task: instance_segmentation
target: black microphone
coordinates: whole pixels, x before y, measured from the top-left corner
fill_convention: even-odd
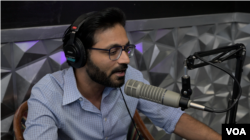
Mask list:
[[[162,88],[149,85],[145,84],[142,82],[131,79],[127,81],[125,85],[124,90],[126,94],[133,97],[140,98],[154,102],[168,106],[174,107],[176,108],[180,107],[184,107],[189,108],[189,107],[207,111],[211,112],[211,109],[201,105],[194,103],[190,100],[185,99],[187,98],[182,98],[180,94],[173,91],[167,90]]]

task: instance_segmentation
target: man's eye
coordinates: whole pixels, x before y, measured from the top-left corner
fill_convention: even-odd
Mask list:
[[[111,51],[110,54],[116,54],[117,51]]]
[[[130,48],[126,48],[125,51],[128,52],[130,51]]]

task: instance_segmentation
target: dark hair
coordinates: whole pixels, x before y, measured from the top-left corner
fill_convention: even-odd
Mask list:
[[[76,37],[80,39],[83,44],[85,48],[91,48],[96,43],[95,40],[94,36],[96,31],[98,30],[102,30],[103,31],[107,29],[115,26],[115,24],[119,24],[123,26],[124,28],[125,24],[125,19],[126,21],[125,14],[120,9],[116,8],[108,8],[101,11],[94,12],[88,13],[86,15],[84,23],[81,26],[76,34]],[[66,45],[68,40],[69,40],[69,37],[71,30],[70,31],[71,26],[69,26],[66,30],[63,37],[63,45]]]

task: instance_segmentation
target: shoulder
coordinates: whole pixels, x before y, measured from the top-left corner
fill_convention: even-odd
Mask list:
[[[141,72],[138,70],[129,65],[128,64],[127,72],[127,76],[137,76],[142,77],[143,76]]]
[[[148,81],[144,79],[142,72],[136,69],[129,65],[128,64],[128,68],[126,74],[126,80],[132,79],[143,82],[148,84],[149,82]]]
[[[42,78],[32,87],[31,96],[30,98],[34,98],[39,99],[43,98],[48,101],[51,100],[55,99],[55,97],[62,96],[63,92],[64,82],[64,76],[67,69],[63,69],[65,70],[58,71],[50,74],[47,74]]]
[[[64,78],[65,72],[69,69],[65,69],[63,70],[57,71],[53,73],[49,74],[47,74],[42,78],[39,80],[37,84],[48,84],[46,85],[50,84],[55,83],[59,85],[59,86],[63,86],[64,82]]]
[[[65,71],[68,69],[64,69],[64,70],[59,71],[49,74],[47,74],[37,82],[34,86],[35,87],[40,85],[40,86],[42,85],[47,87],[52,90],[57,88],[58,87],[63,87],[64,85],[64,79]]]

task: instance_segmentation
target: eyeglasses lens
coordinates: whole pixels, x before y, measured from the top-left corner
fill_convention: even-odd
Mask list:
[[[116,47],[114,47],[110,49],[110,55],[109,53],[110,57],[111,60],[115,60],[119,59],[120,56],[122,51],[122,47],[118,46]],[[128,45],[130,46],[126,46],[124,51],[128,54],[128,55],[130,58],[133,54],[134,46],[132,45]]]

